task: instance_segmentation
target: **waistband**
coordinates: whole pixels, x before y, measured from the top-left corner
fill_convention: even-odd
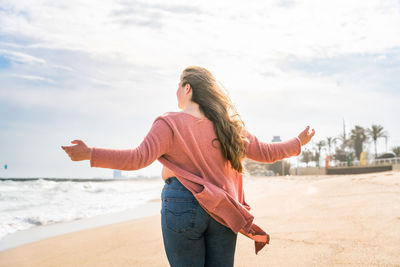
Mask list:
[[[170,177],[165,180],[165,183],[168,184],[169,184],[174,181],[178,181],[179,183],[179,180],[174,176],[172,177]]]

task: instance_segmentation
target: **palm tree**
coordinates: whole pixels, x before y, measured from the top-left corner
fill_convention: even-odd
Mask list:
[[[308,167],[308,163],[312,160],[312,152],[306,149],[302,152],[301,159],[299,159],[303,162],[305,162],[307,167]]]
[[[393,146],[392,151],[395,153],[396,157],[400,157],[400,146],[396,146],[398,147],[394,147]]]
[[[377,146],[376,148],[377,139],[382,137],[386,137],[387,135],[385,131],[384,130],[383,126],[377,125],[372,125],[371,128],[366,129],[367,133],[372,139],[374,143],[375,153],[375,159],[377,156]]]
[[[335,152],[335,154],[333,156],[335,160],[335,161],[344,162],[347,160],[347,155],[345,151],[346,150],[341,149],[340,147],[336,147]]]
[[[336,140],[339,140],[341,143],[341,149],[344,150],[345,150],[347,146],[348,148],[350,145],[350,141],[347,137],[345,133],[343,133],[336,137]]]
[[[367,141],[368,137],[364,128],[360,126],[356,125],[354,129],[351,132],[350,138],[356,157],[359,161],[360,157],[360,155],[363,149],[363,143]]]
[[[335,137],[327,137],[326,143],[328,147],[329,151],[329,156],[331,153],[331,147],[335,145],[337,140],[337,138]]]
[[[320,141],[315,144],[317,148],[317,150],[315,154],[315,158],[314,159],[316,162],[317,167],[319,167],[320,166],[319,161],[320,161],[321,149],[326,145],[324,141],[322,140]]]

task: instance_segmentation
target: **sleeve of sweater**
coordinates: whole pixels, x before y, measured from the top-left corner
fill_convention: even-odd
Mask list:
[[[149,165],[164,154],[167,154],[172,145],[173,141],[173,132],[167,122],[162,119],[156,118],[152,125],[152,127],[139,146],[133,149],[122,149],[92,148],[92,152],[90,162],[90,167],[98,167],[123,170],[137,170],[145,167]]]
[[[258,140],[258,138],[247,131],[246,132],[246,136],[248,140],[245,144],[246,157],[253,160],[260,162],[270,163],[286,158],[299,155],[301,151],[301,144],[299,138],[295,137],[286,141],[282,142],[270,143],[266,143]]]

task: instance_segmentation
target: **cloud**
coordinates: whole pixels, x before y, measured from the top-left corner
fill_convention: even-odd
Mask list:
[[[10,60],[7,58],[3,56],[0,56],[0,69],[7,68],[10,66]]]
[[[296,1],[292,0],[280,0],[282,1],[278,1],[277,5],[283,7],[288,8],[293,7],[296,3]]]
[[[159,29],[162,28],[163,25],[160,19],[157,15],[154,15],[154,17],[150,18],[141,19],[137,18],[128,18],[115,20],[119,23],[125,26],[135,25],[138,26],[145,26],[151,28]]]
[[[350,84],[359,86],[366,90],[390,91],[395,94],[399,94],[398,85],[400,82],[400,76],[394,74],[400,72],[400,47],[396,47],[381,53],[357,53],[341,55],[330,58],[315,58],[306,60],[294,57],[282,62],[280,68],[293,71],[297,71],[307,73],[311,75],[330,77],[337,82],[338,86],[343,86],[343,84]]]
[[[182,5],[183,4],[166,4],[163,0],[157,3],[153,3],[136,1],[123,1],[119,3],[122,7],[121,9],[113,11],[112,15],[116,16],[123,15],[137,14],[140,10],[142,12],[155,11],[162,12],[166,12],[174,14],[188,14],[186,13],[195,14],[203,14],[202,9],[197,6],[190,5],[186,4]]]
[[[13,77],[20,78],[28,80],[35,81],[50,82],[52,83],[55,82],[50,79],[43,77],[31,75],[12,75]]]
[[[0,49],[0,55],[2,55],[8,58],[13,61],[20,63],[37,64],[45,64],[45,60],[41,58],[40,58],[30,55],[16,51],[7,50],[3,49]]]

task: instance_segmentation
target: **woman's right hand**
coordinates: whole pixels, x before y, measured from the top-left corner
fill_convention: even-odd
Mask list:
[[[87,146],[82,140],[74,140],[70,143],[77,145],[73,146],[61,146],[64,151],[68,154],[72,161],[76,161],[89,160],[91,159],[91,155],[92,149]]]
[[[310,126],[307,126],[306,129],[299,134],[298,137],[300,141],[302,146],[303,146],[308,143],[315,134],[315,130],[313,128],[311,133],[309,133]]]

